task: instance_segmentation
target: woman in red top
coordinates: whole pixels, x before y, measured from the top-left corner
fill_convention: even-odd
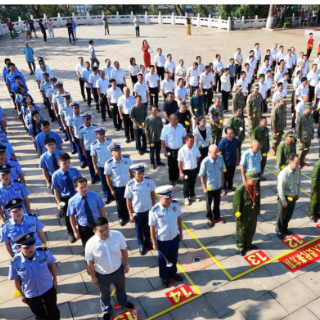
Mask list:
[[[145,40],[143,40],[142,46],[141,50],[143,51],[143,56],[144,64],[146,68],[149,68],[151,64],[151,59],[150,50],[152,53],[152,50],[149,45],[147,41]]]
[[[313,47],[314,41],[313,37],[313,33],[309,33],[309,38],[307,42],[307,51],[306,55],[308,56],[308,60],[309,60]]]

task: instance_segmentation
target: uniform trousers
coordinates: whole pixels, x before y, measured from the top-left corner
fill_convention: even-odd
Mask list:
[[[128,210],[126,204],[126,199],[124,198],[125,186],[123,187],[115,187],[114,185],[113,189],[114,188],[116,195],[116,201],[118,218],[123,220],[128,221],[129,219],[129,215]]]
[[[137,213],[135,213],[135,229],[137,237],[138,244],[140,248],[148,246],[148,247],[152,248],[152,245],[150,233],[150,228],[148,223],[149,213],[149,209],[148,211]]]
[[[282,140],[282,137],[284,132],[282,131],[278,132],[271,132],[271,148],[275,150]]]
[[[242,66],[238,64],[235,64],[235,76],[237,80],[240,78],[240,74],[242,69]]]
[[[51,104],[48,98],[46,96],[45,101],[44,103],[48,110],[49,117],[53,120],[57,119],[56,118],[56,117],[51,107]]]
[[[208,88],[210,89],[203,89],[204,106],[205,110],[205,114],[208,114],[208,111],[211,105],[213,97],[213,92],[212,88]]]
[[[158,75],[161,80],[164,80],[164,75],[165,69],[166,68],[157,66],[156,68],[157,72]]]
[[[90,150],[86,150],[86,161],[89,168],[90,176],[91,176],[91,180],[95,180],[99,179],[99,177],[95,172],[92,161],[92,158],[90,154]]]
[[[95,66],[94,65],[95,63],[98,68],[99,68],[100,63],[98,59],[96,58],[92,58],[90,59],[91,61],[91,67]]]
[[[197,168],[193,168],[195,169],[183,170],[185,177],[183,180],[183,190],[184,198],[191,198],[195,196],[195,186],[197,178],[198,171]],[[186,177],[187,175],[187,179]]]
[[[60,316],[60,310],[58,309],[57,302],[57,295],[56,290],[53,286],[52,288],[43,294],[39,296],[31,298],[26,298],[26,302],[35,316],[36,320],[57,320],[61,319]]]
[[[80,165],[87,164],[87,162],[86,158],[83,154],[82,149],[80,145],[79,139],[75,137],[74,136],[75,142],[75,144],[78,155],[78,160],[79,158]]]
[[[280,198],[278,198],[278,203],[277,207],[278,211],[276,222],[276,232],[284,232],[288,229],[288,225],[291,219],[294,212],[296,202],[295,197],[292,196],[293,200],[289,202],[287,198],[287,201],[288,205],[285,209],[282,205]]]
[[[267,160],[267,156],[262,156],[261,165],[261,174],[263,175],[265,167],[266,167]],[[267,152],[266,153],[267,155]]]
[[[79,78],[79,83],[82,97],[84,98],[82,99],[85,99],[84,84],[85,84],[82,78],[80,76]]]
[[[76,150],[76,146],[75,143],[73,143],[69,130],[68,126],[67,129],[68,130],[65,130],[67,138],[69,139],[69,142],[72,153],[73,152]]]
[[[224,173],[224,184],[223,189],[232,189],[233,185],[233,181],[235,172],[236,166],[232,166],[228,167],[227,165],[226,170]]]
[[[221,91],[222,93],[222,99],[221,104],[223,108],[223,110],[228,110],[228,105],[230,92],[228,92],[223,90]]]
[[[136,146],[136,150],[141,151],[146,151],[147,149],[146,141],[146,137],[143,129],[137,128],[134,129],[134,134]]]
[[[161,147],[161,141],[157,141],[155,142],[151,142],[150,145],[150,160],[151,164],[155,164],[159,165],[161,161],[160,155]],[[151,145],[152,143],[152,147]]]
[[[87,96],[87,104],[90,108],[92,99],[91,96],[91,88],[85,87]]]
[[[158,87],[153,88],[149,87],[150,101],[150,105],[154,105],[158,107],[159,93],[159,91]]]
[[[257,220],[257,216],[247,217],[245,215],[240,217],[240,219],[237,219],[236,226],[236,242],[237,246],[239,249],[243,249],[245,247],[249,247],[252,243],[254,235],[256,231]]]
[[[124,306],[128,303],[125,288],[125,277],[123,269],[123,265],[121,265],[118,270],[110,274],[101,274],[95,271],[95,274],[98,280],[98,284],[100,293],[100,303],[102,311],[106,314],[111,313],[113,308],[110,302],[111,291],[110,288],[111,284],[115,285],[116,291],[117,302],[120,306]]]
[[[123,119],[125,134],[126,139],[131,140],[135,139],[134,138],[133,122],[132,121],[130,117],[130,114],[123,114]]]
[[[179,171],[178,164],[177,160],[178,154],[179,149],[172,149],[167,147],[167,152],[171,154],[168,154],[168,168],[169,180],[172,181],[177,181],[179,178]]]
[[[113,121],[115,129],[121,129],[122,123],[122,121],[119,114],[118,109],[117,103],[113,103],[111,104],[112,106],[112,111],[111,109]]]
[[[75,36],[73,30],[70,30],[68,29],[69,44],[70,43],[73,41],[75,44]],[[71,39],[72,36],[72,41]]]
[[[78,227],[83,248],[85,248],[87,241],[94,235],[93,228],[90,226],[84,226],[78,225]]]
[[[211,129],[211,142],[212,144],[216,144],[218,146],[220,141],[222,140],[222,136],[223,132],[222,132],[223,130],[216,127],[214,128],[218,128],[214,130]]]
[[[304,161],[305,158],[308,153],[311,146],[311,141],[303,142],[305,141],[299,141],[301,142],[297,143],[296,151],[298,156],[299,156],[300,160],[300,162]]]
[[[320,208],[320,193],[318,192],[312,191],[310,199],[309,209],[308,214],[310,217],[315,216],[319,216]]]
[[[206,217],[211,220],[216,220],[220,219],[220,210],[221,192],[221,188],[220,188],[216,190],[211,190],[207,191],[206,198],[206,205],[207,213]],[[213,211],[212,208],[212,201],[213,203]]]
[[[199,86],[193,86],[189,85],[189,91],[190,97],[192,97],[194,93],[195,90],[199,88]]]
[[[177,235],[174,239],[166,241],[161,241],[157,238],[158,250],[159,273],[161,279],[166,280],[175,276],[177,272],[177,265],[176,267],[177,262],[179,246],[179,235]],[[168,261],[172,263],[172,267],[168,268],[167,266],[166,268],[166,261],[163,255],[165,256]]]
[[[112,118],[112,116],[109,106],[106,94],[104,94],[106,93],[102,94],[102,101],[100,101],[101,113],[101,117],[104,122],[106,119],[106,110],[108,114],[109,119],[110,118]]]
[[[314,98],[315,91],[315,87],[310,85],[309,86],[309,102],[313,102]]]
[[[221,77],[220,75],[216,73],[215,76],[216,90],[214,91],[219,92],[221,92],[221,82],[220,77]]]
[[[60,210],[65,218],[66,227],[67,229],[68,235],[73,236],[74,236],[74,234],[70,221],[70,217],[66,215],[68,206],[68,203],[71,197],[72,196],[68,197],[60,197],[60,202],[64,202],[66,204],[64,208]]]
[[[104,173],[104,168],[102,167],[98,167],[99,171],[99,175],[103,192],[104,198],[107,200],[115,199],[114,198],[107,183],[105,174]]]
[[[97,88],[92,88],[93,92],[93,95],[96,107],[96,110],[99,110],[99,96],[97,90]]]
[[[288,83],[291,83],[292,81],[291,82],[293,70],[292,68],[287,68],[287,72],[289,76]]]
[[[124,83],[120,84],[117,84],[117,87],[121,89],[122,93],[123,91],[123,89],[125,85],[124,84]]]

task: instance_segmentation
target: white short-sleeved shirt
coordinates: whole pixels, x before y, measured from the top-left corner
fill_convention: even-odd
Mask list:
[[[272,80],[273,82],[272,77],[265,77],[265,83],[267,86],[267,90],[270,90],[272,86]]]
[[[286,53],[279,51],[278,53],[277,51],[276,57],[278,60],[279,61],[284,60],[284,59],[286,55]]]
[[[124,83],[125,73],[124,75],[124,70],[121,68],[118,69],[114,68],[113,69],[111,72],[111,78],[116,80],[117,86],[119,83],[119,85]]]
[[[89,79],[89,83],[93,85],[91,86],[94,88],[96,88],[96,83],[100,77],[98,72],[96,75],[92,73],[91,75],[90,73]]]
[[[86,244],[85,251],[85,261],[94,261],[94,265],[95,271],[101,274],[110,274],[118,270],[122,263],[122,257],[121,250],[125,250],[127,247],[125,239],[123,235],[119,231],[111,230],[109,232],[109,236],[106,240],[102,240],[97,236],[95,235],[90,238]]]
[[[108,88],[110,84],[108,78],[105,77],[104,79],[100,78],[96,81],[96,88],[99,88],[100,92],[100,93],[105,94],[107,93]]]
[[[284,97],[286,96],[284,91],[275,91],[273,95],[272,101],[275,105],[276,107],[279,103],[279,100],[278,102],[279,97]]]
[[[197,69],[193,69],[191,66],[187,71],[187,76],[189,79],[189,85],[194,86],[192,87],[197,87],[199,84],[198,78],[200,75],[198,68]]]
[[[85,78],[86,81],[89,82],[89,78],[92,73],[92,69],[86,70],[88,69],[84,69],[81,74],[82,79],[83,78]],[[89,83],[85,83],[85,87],[88,88],[90,88],[90,84]]]
[[[264,65],[262,65],[260,69],[259,75],[260,74],[264,74],[265,75],[268,70],[272,70],[271,69],[269,65],[267,67]]]
[[[306,94],[308,94],[308,88],[307,84],[304,88],[303,85],[301,84],[295,91],[295,95],[299,97],[296,99],[301,100],[303,95]]]
[[[270,49],[272,60],[276,60],[277,55],[278,51],[277,49]]]
[[[186,81],[186,77],[185,77],[181,75],[177,75],[180,74],[186,74],[187,72],[187,70],[185,66],[178,65],[176,69],[176,71],[177,79],[181,78],[185,81]]]
[[[315,88],[315,92],[313,93],[317,96],[315,97],[319,99],[320,97],[320,84],[317,84]]]
[[[85,62],[82,66],[79,62],[79,64],[77,64],[75,68],[75,72],[79,72],[81,76],[82,72],[83,71],[87,68],[85,68]]]
[[[115,187],[122,187],[126,186],[126,185],[130,179],[130,166],[134,164],[133,163],[129,156],[122,156],[121,160],[120,161],[116,161],[113,157],[106,162],[104,167],[104,171],[105,175],[109,175],[111,177],[112,185]]]
[[[241,64],[243,60],[243,56],[240,52],[240,54],[236,53],[234,55],[235,64],[238,64],[237,61],[241,62],[239,63]]]
[[[139,67],[136,63],[136,65],[132,66],[134,65],[129,65],[128,67],[129,73],[130,71],[132,76],[137,76],[139,72]]]
[[[166,60],[166,59],[163,55],[159,56],[158,53],[154,58],[154,64],[158,67],[164,67]]]
[[[237,85],[241,85],[242,87],[242,93],[246,93],[247,91],[248,86],[248,82],[245,78],[244,80],[240,79],[237,81]]]
[[[299,119],[296,119],[297,122],[300,118],[301,118],[304,113],[305,107],[305,105],[303,101],[301,101],[296,105],[295,110],[298,114],[299,112]]]
[[[182,88],[178,86],[177,88],[176,86],[174,93],[175,97],[179,97],[182,100],[186,99],[188,93],[186,87],[183,86]]]
[[[131,114],[131,110],[135,103],[135,100],[133,96],[131,95],[130,94],[128,98],[124,95],[122,95],[118,100],[118,107],[120,107],[122,112],[122,114]]]
[[[213,62],[213,68],[219,70],[217,71],[221,72],[223,68],[223,63],[220,59],[220,61],[216,60]]]
[[[301,78],[297,77],[295,77],[293,81],[293,89],[296,90],[301,84]]]
[[[113,69],[114,68],[110,66],[110,67],[105,66],[102,70],[104,71],[105,75],[108,79],[108,80],[112,79],[111,74],[111,73]]]
[[[311,71],[307,74],[307,78],[309,85],[315,87],[318,83],[319,75],[318,71],[316,72]]]
[[[116,87],[118,88],[114,89],[112,87],[107,90],[107,98],[110,99],[110,103],[115,104],[117,104],[119,99],[123,94],[120,88]]]
[[[160,86],[161,90],[165,91],[164,92],[164,93],[173,92],[174,92],[175,86],[174,82],[170,79],[168,80],[170,81],[168,81],[164,79],[164,80],[161,81]]]
[[[145,80],[146,84],[148,82],[149,89],[150,88],[157,88],[158,86],[159,77],[157,73],[155,72],[154,72],[153,76],[150,72],[146,74]]]
[[[133,92],[136,93],[141,96],[142,102],[143,103],[147,103],[147,97],[148,87],[145,82],[141,83],[137,82],[134,85]]]
[[[274,79],[274,80],[276,84],[282,79],[285,72],[283,71],[281,74],[279,71],[275,74]]]
[[[179,149],[183,144],[182,138],[186,136],[186,132],[183,126],[179,123],[178,123],[176,128],[173,128],[171,124],[170,123],[166,125],[162,129],[161,133],[160,140],[165,141],[166,146],[170,148],[171,149]]]
[[[203,71],[204,72],[205,67],[203,63],[199,63],[201,64],[198,64],[198,68],[197,68],[199,72],[200,75]]]
[[[167,69],[169,73],[173,73],[173,72],[176,67],[176,65],[174,61],[173,60],[169,61],[167,59],[164,65],[165,69]]]
[[[254,56],[257,62],[258,62],[259,58],[260,60],[261,54],[261,50],[260,49],[256,49],[256,48],[252,51],[254,51]]]
[[[293,67],[294,61],[294,57],[291,55],[292,56],[286,55],[284,59],[285,63],[286,63],[286,67],[289,69],[292,69]]]
[[[202,88],[205,89],[209,89],[211,88],[213,83],[214,83],[214,73],[209,72],[207,75],[204,72],[200,74],[199,83],[202,84]]]
[[[263,99],[266,99],[266,93],[268,89],[267,85],[264,83],[258,82],[259,86],[259,93],[262,95]]]
[[[178,153],[178,158],[176,159],[182,163],[183,170],[191,170],[197,168],[198,164],[198,163],[197,159],[201,157],[201,155],[199,149],[196,145],[192,145],[194,146],[190,149],[186,144],[182,147],[181,147]]]

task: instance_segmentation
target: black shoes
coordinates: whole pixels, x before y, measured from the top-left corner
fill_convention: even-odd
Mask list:
[[[111,320],[111,313],[105,313],[103,316],[103,320]]]
[[[280,232],[276,232],[277,236],[280,240],[284,240],[286,236],[284,233]]]
[[[94,184],[100,180],[96,178],[92,180],[91,179],[91,184]]]
[[[285,234],[290,236],[294,234],[291,230],[287,229],[284,231]]]
[[[128,222],[128,220],[126,220],[120,219],[119,222],[120,226],[125,226]]]
[[[160,162],[159,161],[158,166],[166,166],[166,164],[162,162]]]
[[[242,249],[238,249],[238,252],[240,256],[245,256],[246,252],[244,248]]]
[[[310,218],[310,222],[311,221],[315,223],[317,223],[318,219],[316,216],[311,216]]]
[[[69,239],[68,239],[70,243],[74,243],[78,240],[73,236],[75,235],[69,235]]]
[[[80,168],[83,169],[87,167],[88,166],[84,163],[80,165]]]
[[[152,165],[152,166],[155,171],[157,169],[157,165],[155,164]]]
[[[134,305],[130,302],[126,302],[128,303],[124,306],[123,306],[125,309],[130,311],[134,309]]]
[[[72,150],[71,152],[72,154],[76,154],[78,152],[76,150]]]
[[[176,274],[171,278],[173,279],[180,282],[183,281],[183,277],[178,274]]]
[[[169,281],[166,279],[162,279],[162,284],[164,288],[168,288],[169,286]]]
[[[257,250],[258,248],[259,247],[253,244],[250,245],[245,248],[252,250]]]
[[[140,247],[139,250],[140,255],[142,256],[146,254],[147,253],[144,247]]]
[[[228,189],[228,190],[233,191],[235,191],[237,189],[233,187],[229,188]]]

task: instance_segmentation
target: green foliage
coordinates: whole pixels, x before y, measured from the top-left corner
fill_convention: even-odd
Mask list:
[[[217,5],[216,7],[217,11],[217,15],[222,17],[226,19],[227,17],[240,18],[243,16],[247,19],[250,18],[254,18],[257,14],[259,18],[264,18],[268,17],[269,5]]]
[[[282,28],[283,26],[283,22],[281,21],[277,23],[279,24],[276,25],[277,28]]]
[[[214,14],[216,7],[215,5],[192,5],[192,10],[194,14],[195,15],[200,14],[201,17],[208,17],[210,13],[211,14]]]
[[[292,25],[291,21],[285,21],[283,25],[284,28],[288,28],[292,27]]]
[[[106,15],[115,15],[118,11],[120,15],[127,15],[131,13],[132,10],[134,14],[140,14],[144,13],[144,12],[141,5],[92,5],[91,9],[90,14],[94,15],[101,14],[102,10]]]

